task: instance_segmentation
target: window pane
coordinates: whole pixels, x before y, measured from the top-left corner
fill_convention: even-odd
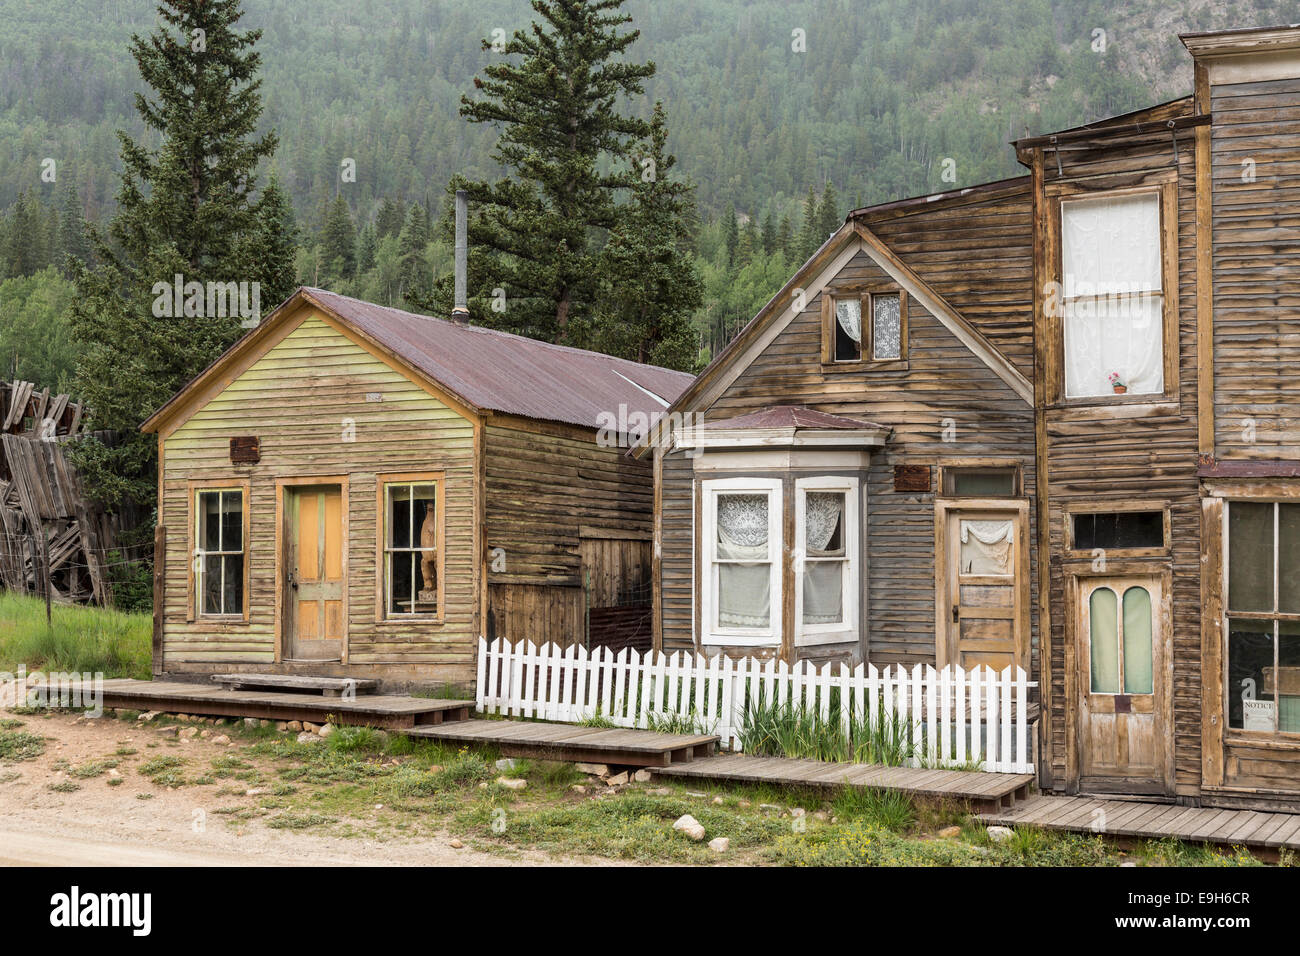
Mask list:
[[[203,551],[219,551],[221,521],[219,492],[199,492],[198,497],[198,538],[197,547]]]
[[[416,485],[413,490],[412,506],[414,510],[413,523],[416,539],[413,546],[423,548],[437,548],[436,528],[435,485]]]
[[[806,553],[811,556],[844,555],[843,517],[845,509],[845,494],[841,492],[808,492],[805,497],[805,512],[804,543]]]
[[[1276,695],[1278,703],[1278,731],[1300,734],[1300,622],[1279,622],[1278,651],[1278,669],[1275,681],[1269,681],[1269,687]]]
[[[949,494],[968,497],[1007,497],[1015,495],[1015,472],[1010,470],[949,470],[945,473],[949,476]]]
[[[387,488],[389,499],[388,530],[388,545],[393,548],[412,548],[412,488],[408,485],[391,485]]]
[[[221,494],[221,551],[242,551],[242,491],[228,491]]]
[[[1228,608],[1235,611],[1273,611],[1273,579],[1274,505],[1270,503],[1229,502],[1229,559]]]
[[[1114,591],[1105,586],[1094,590],[1089,600],[1089,630],[1091,681],[1091,692],[1096,693],[1119,693],[1118,633],[1118,601]]]
[[[1227,690],[1229,727],[1233,729],[1272,731],[1274,727],[1274,701],[1272,685],[1273,657],[1273,622],[1246,621],[1230,618],[1228,640],[1228,683]]]
[[[844,564],[840,561],[805,562],[803,577],[803,594],[802,619],[804,624],[831,624],[843,622],[843,582]]]
[[[1164,546],[1164,520],[1163,511],[1131,512],[1077,514],[1073,516],[1073,540],[1075,548],[1083,550],[1103,549],[1159,548]]]
[[[718,578],[718,625],[722,627],[767,628],[770,622],[770,562],[753,564],[717,564]]]
[[[1300,613],[1300,504],[1284,504],[1278,504],[1278,568],[1279,610],[1285,613]]]
[[[1160,394],[1164,390],[1163,367],[1163,301],[1161,297],[1112,296],[1107,298],[1077,300],[1066,304],[1064,320],[1065,370],[1066,396],[1072,398],[1100,396],[1123,392],[1129,394]]]
[[[1063,282],[1067,296],[1130,291],[1161,291],[1161,245],[1159,195],[1153,192],[1136,195],[1109,196],[1062,202],[1062,250]]]
[[[764,561],[768,560],[769,514],[769,501],[767,493],[727,493],[718,495],[716,501],[717,557],[721,559]]]
[[[200,613],[205,614],[222,614],[221,588],[223,576],[222,571],[222,557],[218,555],[204,555],[202,569],[202,587],[200,599]]]
[[[1004,576],[1013,574],[1013,522],[1008,520],[961,520],[960,525],[960,574]]]
[[[391,614],[411,614],[415,612],[417,570],[415,566],[417,557],[412,551],[393,552],[389,557]]]
[[[835,299],[835,345],[834,356],[837,361],[850,361],[860,359],[861,353],[860,345],[861,339],[861,301],[856,298]]]
[[[1130,587],[1123,595],[1124,626],[1124,692],[1128,694],[1153,694],[1152,640],[1152,606],[1149,592],[1144,587]]]
[[[243,614],[243,576],[244,556],[240,554],[231,554],[221,558],[224,582],[224,599],[222,613],[229,614]]]
[[[901,357],[901,309],[900,296],[896,294],[878,294],[872,296],[873,318],[873,354],[876,359],[893,359]]]

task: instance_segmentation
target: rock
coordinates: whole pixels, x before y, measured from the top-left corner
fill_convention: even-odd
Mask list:
[[[376,804],[375,803],[374,807],[375,811],[382,810],[384,805],[382,804]]]
[[[155,711],[148,711],[138,715],[137,720],[144,722],[150,722],[155,720],[159,715],[159,713]]]
[[[1120,864],[1120,867],[1137,867],[1138,865],[1136,861],[1130,860],[1126,860]]]
[[[178,736],[182,739],[192,739],[198,735],[198,729],[194,727],[187,727],[180,730]]]
[[[704,792],[686,791],[686,795],[690,797],[697,798],[703,798],[707,796]]]
[[[508,789],[517,791],[527,788],[527,780],[516,778],[503,777],[497,777],[496,783]]]
[[[723,837],[719,837],[709,841],[708,845],[709,849],[715,852],[722,853],[728,851],[730,843],[729,838]]]
[[[107,775],[111,778],[117,778],[121,777],[121,773],[115,768],[110,768]]]
[[[691,839],[697,842],[703,840],[705,836],[705,829],[691,814],[685,814],[672,824],[674,830],[682,832]]]
[[[790,812],[791,817],[798,819],[806,816],[806,809],[797,807],[791,809]]]
[[[261,722],[255,718],[243,718],[243,726],[250,728],[257,728]]]
[[[606,783],[611,787],[626,786],[629,782],[629,777],[626,771],[607,778]]]
[[[292,721],[289,721],[287,725],[287,730],[294,733],[303,732],[303,727],[302,722],[296,720]]]
[[[651,780],[653,776],[649,770],[643,769],[638,769],[633,775],[633,779],[637,782],[647,782]]]
[[[298,734],[297,738],[297,742],[301,744],[308,743],[315,743],[320,742],[320,738],[314,734],[309,732],[303,731]]]
[[[261,728],[265,728],[271,726],[271,721],[264,719],[258,719],[258,726]]]
[[[830,819],[830,814],[825,811],[816,811],[813,815],[814,818],[821,822],[828,822]]]
[[[454,839],[450,841],[449,846],[454,849],[460,849],[464,847],[464,845],[459,839]]]
[[[715,796],[711,802],[715,805],[723,805],[725,801],[721,796]]]
[[[198,736],[203,739],[211,738],[211,731],[206,729],[199,731]]]
[[[433,774],[440,773],[444,769],[442,765],[434,764],[428,768],[428,773]]]
[[[748,809],[752,805],[750,801],[745,799],[741,799],[737,801],[737,806],[743,809]]]
[[[586,786],[579,784],[574,784],[569,788],[573,791],[580,794],[586,794],[588,790]]]
[[[287,732],[289,728],[288,723],[283,721],[278,721],[275,725],[277,731],[282,732]]]
[[[987,833],[990,839],[996,843],[1001,843],[1011,839],[1014,835],[1014,831],[1008,827],[995,825],[987,827]]]
[[[168,737],[175,737],[178,735],[180,728],[174,725],[170,725],[161,728],[159,732],[161,736]]]
[[[937,832],[937,836],[942,839],[953,839],[958,837],[961,832],[961,827],[956,825],[943,828]]]
[[[766,803],[761,803],[757,806],[760,811],[771,812],[781,813],[782,809],[780,806]]]
[[[317,732],[318,736],[322,738],[327,738],[335,732],[335,727],[331,724],[328,723],[321,726]]]
[[[212,742],[217,745],[225,745],[231,743],[230,739],[227,735],[221,734],[212,738]]]
[[[610,771],[606,764],[576,763],[576,768],[578,772],[603,778],[609,776]]]
[[[512,758],[503,758],[495,761],[495,768],[503,773],[515,770],[518,765],[518,761]]]
[[[304,721],[302,724],[302,728],[304,731],[316,734],[319,729],[318,725],[314,723]]]
[[[247,790],[246,791],[246,796],[258,796],[267,794],[270,791],[266,788],[252,788]]]

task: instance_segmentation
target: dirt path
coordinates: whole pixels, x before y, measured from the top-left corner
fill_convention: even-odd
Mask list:
[[[444,832],[407,838],[338,837],[291,830],[272,830],[256,819],[232,824],[212,813],[224,800],[202,787],[167,788],[156,785],[134,770],[141,761],[165,752],[204,762],[242,749],[204,739],[185,740],[166,750],[157,747],[161,734],[154,727],[107,719],[78,719],[68,715],[36,716],[0,712],[0,716],[23,721],[22,730],[46,737],[46,752],[34,759],[0,763],[0,865],[328,866],[357,865],[513,866],[610,864],[603,860],[577,860],[527,852],[506,856],[451,846],[453,837]],[[136,753],[120,757],[118,774],[76,779],[69,769],[131,750]],[[62,793],[50,787],[75,784],[80,789]]]

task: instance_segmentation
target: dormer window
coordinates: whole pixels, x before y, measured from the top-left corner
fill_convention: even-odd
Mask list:
[[[906,358],[906,309],[905,294],[895,288],[875,291],[830,294],[824,301],[823,312],[823,362],[835,365],[859,365],[865,362],[897,362]]]

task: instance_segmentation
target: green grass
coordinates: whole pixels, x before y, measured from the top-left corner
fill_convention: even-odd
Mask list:
[[[848,723],[847,734],[841,718],[839,697],[833,693],[825,719],[818,710],[794,705],[790,701],[770,702],[763,697],[746,703],[740,737],[745,754],[793,757],[829,761],[846,761],[900,766],[910,762],[914,754],[906,722],[895,716],[878,715],[873,721],[866,715],[853,714]]]
[[[28,596],[0,591],[0,669],[14,671],[21,665],[30,670],[89,673],[103,673],[106,678],[127,677],[148,679],[151,672],[152,616],[141,612],[129,613],[89,606],[56,604],[53,608],[52,626],[47,625],[44,601]]]
[[[19,761],[39,757],[45,750],[45,743],[44,738],[38,735],[22,731],[10,730],[2,730],[0,734],[0,760]]]

